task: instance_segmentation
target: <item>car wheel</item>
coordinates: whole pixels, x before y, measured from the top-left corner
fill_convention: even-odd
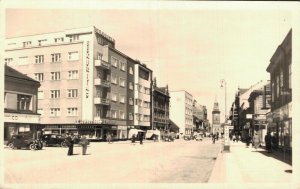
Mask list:
[[[67,147],[65,142],[61,142],[61,147]]]
[[[9,143],[8,145],[10,149],[14,149],[14,144],[13,143]]]
[[[32,150],[36,150],[36,145],[32,143],[32,144],[29,145],[29,149]]]

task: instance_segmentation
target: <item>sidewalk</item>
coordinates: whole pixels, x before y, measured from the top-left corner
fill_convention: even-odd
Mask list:
[[[220,152],[218,156],[213,170],[211,176],[209,180],[210,183],[277,183],[279,184],[284,183],[288,183],[292,181],[292,167],[291,165],[279,160],[279,156],[275,154],[270,154],[266,153],[264,149],[260,148],[256,150],[250,146],[248,149],[245,144],[241,142],[237,143],[231,142],[230,145],[230,152]]]

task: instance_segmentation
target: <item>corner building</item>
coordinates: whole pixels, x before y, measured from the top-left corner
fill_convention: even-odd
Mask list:
[[[129,92],[131,85],[127,80],[130,75],[131,81],[135,73],[139,73],[136,64],[127,65],[128,56],[115,49],[115,40],[97,28],[93,26],[89,27],[66,30],[59,32],[19,37],[6,39],[5,54],[5,63],[34,79],[38,80],[41,84],[38,93],[38,111],[41,115],[41,123],[44,127],[46,132],[51,133],[62,133],[70,132],[89,135],[90,139],[104,139],[107,132],[112,133],[114,138],[119,139],[126,139],[128,131],[128,118],[134,115],[134,110],[128,106]]]
[[[189,93],[185,91],[171,91],[169,92],[170,96],[170,118],[173,122],[179,126],[179,133],[182,135],[191,135],[193,130],[193,96]]]

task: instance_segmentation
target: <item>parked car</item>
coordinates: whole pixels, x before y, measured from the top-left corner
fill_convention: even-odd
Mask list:
[[[45,147],[46,146],[58,146],[65,147],[67,146],[65,142],[65,137],[61,136],[63,135],[55,134],[44,134],[41,139]]]
[[[8,141],[6,144],[9,148],[13,149],[17,148],[18,149],[24,148],[32,150],[35,150],[42,149],[43,146],[41,141],[32,138],[32,135],[18,134],[16,135],[12,135],[12,136]]]
[[[192,139],[191,135],[184,135],[183,138],[185,140],[192,140]]]

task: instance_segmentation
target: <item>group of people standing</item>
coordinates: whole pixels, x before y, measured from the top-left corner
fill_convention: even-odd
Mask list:
[[[75,141],[75,137],[73,133],[69,134],[67,133],[66,135],[65,142],[68,147],[68,151],[67,155],[69,156],[73,155],[73,149]],[[82,147],[82,155],[86,155],[87,147],[89,144],[89,142],[87,138],[84,135],[80,137],[79,145],[83,146]]]
[[[143,144],[143,141],[144,137],[142,133],[141,132],[136,135],[134,133],[132,136],[131,143],[134,144],[135,144],[136,139],[138,139],[141,145]]]

